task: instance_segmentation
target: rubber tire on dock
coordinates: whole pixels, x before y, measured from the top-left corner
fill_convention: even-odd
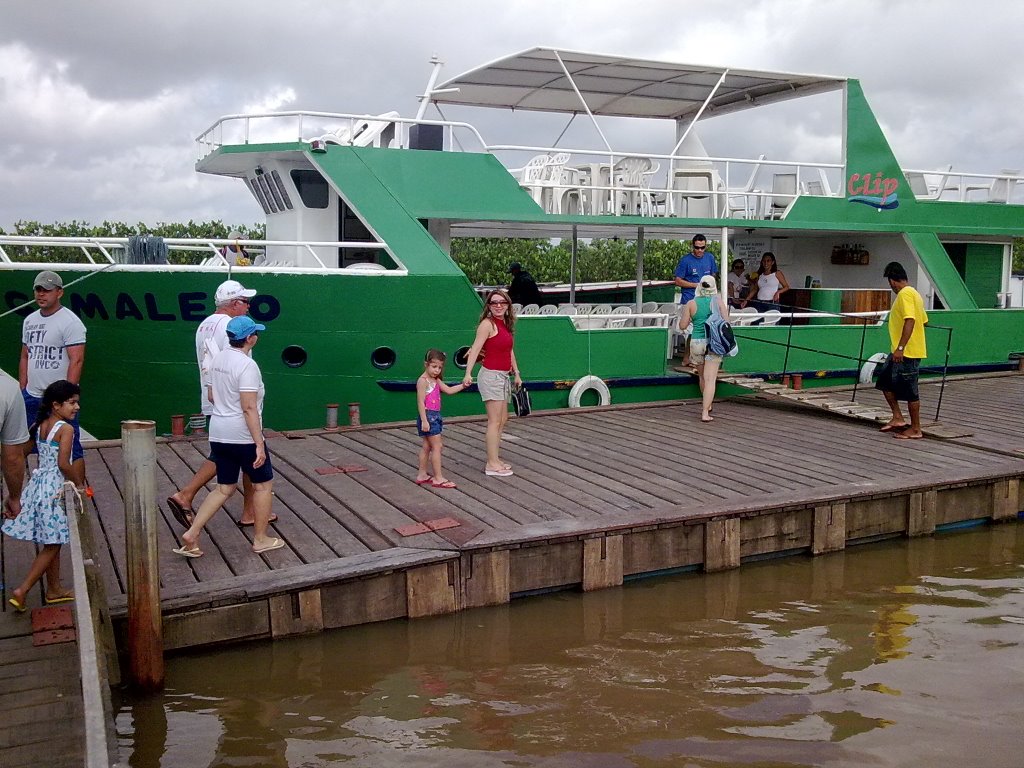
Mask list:
[[[569,393],[568,400],[568,404],[570,408],[579,408],[582,394],[590,389],[596,391],[599,397],[599,405],[606,406],[611,403],[611,398],[609,389],[605,382],[598,377],[593,375],[586,375],[581,378],[574,384]]]
[[[878,365],[884,363],[889,356],[885,353],[875,353],[865,362],[861,368],[859,376],[859,383],[863,385],[871,385],[875,370]]]

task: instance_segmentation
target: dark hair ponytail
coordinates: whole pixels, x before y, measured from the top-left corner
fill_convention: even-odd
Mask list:
[[[58,380],[47,386],[43,393],[41,403],[35,421],[30,428],[30,436],[32,440],[37,440],[39,427],[52,415],[54,403],[64,403],[74,396],[80,394],[80,386],[65,380]]]

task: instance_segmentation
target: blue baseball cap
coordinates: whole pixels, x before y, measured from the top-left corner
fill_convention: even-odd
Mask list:
[[[257,323],[249,316],[243,315],[231,319],[226,326],[226,332],[229,338],[236,341],[245,340],[253,334],[266,329],[265,325]]]

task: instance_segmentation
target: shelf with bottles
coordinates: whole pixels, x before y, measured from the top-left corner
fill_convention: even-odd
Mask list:
[[[850,244],[834,245],[832,249],[831,258],[831,263],[839,265],[865,265],[869,264],[870,256],[869,251],[859,243]]]

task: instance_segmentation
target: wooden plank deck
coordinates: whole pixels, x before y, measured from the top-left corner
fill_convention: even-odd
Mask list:
[[[187,440],[159,443],[157,471],[161,581],[169,648],[234,639],[271,636],[507,601],[510,594],[572,583],[591,587],[619,583],[625,575],[682,567],[732,567],[742,558],[792,549],[820,552],[873,536],[927,533],[972,508],[971,517],[987,517],[994,498],[1003,518],[1021,510],[1020,480],[1024,477],[1024,376],[1011,374],[949,381],[941,417],[971,435],[949,440],[898,441],[877,432],[877,426],[788,404],[738,397],[715,404],[713,424],[701,425],[695,402],[542,413],[510,422],[502,452],[517,473],[506,479],[483,475],[483,419],[450,419],[445,429],[445,474],[459,485],[452,491],[413,484],[419,440],[411,424],[275,436],[269,441],[275,468],[274,534],[287,542],[283,549],[256,556],[251,550],[252,529],[237,526],[241,498],[236,497],[208,526],[201,559],[185,559],[171,553],[181,531],[162,500],[190,478],[203,459],[206,443]],[[120,446],[90,448],[86,465],[94,489],[94,536],[106,544],[98,561],[116,620],[124,614],[125,564]],[[459,525],[404,537],[396,529],[448,517]],[[933,412],[938,384],[921,385],[926,418]],[[318,468],[364,466],[366,471],[320,474]],[[862,388],[857,400],[874,403],[881,396]],[[721,533],[723,550],[716,553],[710,536]]]

